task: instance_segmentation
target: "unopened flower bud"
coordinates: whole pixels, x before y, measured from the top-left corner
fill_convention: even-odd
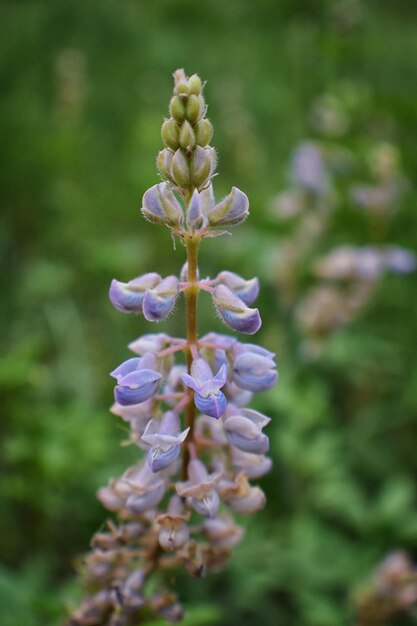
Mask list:
[[[216,281],[218,283],[222,283],[231,289],[235,295],[239,297],[245,304],[250,305],[255,301],[259,293],[259,282],[256,277],[249,280],[245,280],[237,274],[227,271],[223,271],[217,276]]]
[[[114,307],[120,311],[127,313],[138,313],[142,312],[143,300],[147,289],[155,287],[161,282],[161,277],[155,273],[148,273],[131,280],[127,284],[113,279],[109,291],[109,298]]]
[[[259,329],[262,322],[257,308],[249,308],[241,299],[234,295],[230,289],[223,284],[216,286],[213,292],[213,298],[216,308],[224,322],[233,329],[248,334],[255,334]]]
[[[190,185],[190,170],[188,162],[184,154],[180,148],[175,153],[172,160],[172,175],[175,182],[179,187],[186,188]]]
[[[142,307],[145,319],[152,322],[159,321],[163,319],[174,309],[175,301],[179,293],[179,284],[178,279],[174,276],[168,276],[159,283],[155,288],[147,290],[144,297]]]
[[[206,147],[210,142],[212,138],[213,134],[213,127],[211,123],[207,118],[203,118],[195,125],[194,129],[196,137],[196,141],[198,145],[202,147]]]
[[[183,218],[182,208],[171,189],[167,183],[159,183],[146,191],[143,197],[142,204],[142,212],[145,218],[154,223],[161,224],[165,224],[169,226],[178,226],[181,222]]]
[[[178,149],[180,142],[180,130],[178,125],[173,118],[164,121],[161,128],[161,136],[163,141],[166,146],[174,150]]]
[[[171,175],[171,171],[173,155],[172,151],[167,149],[163,149],[165,150],[160,151],[157,157],[156,163],[158,169],[160,173],[163,178],[171,180],[172,176]]]
[[[264,454],[268,451],[269,445],[268,437],[262,433],[262,428],[269,423],[270,419],[258,412],[250,409],[239,409],[232,408],[224,421],[224,427],[226,435],[230,443],[242,451],[257,454]]]
[[[206,227],[207,223],[208,223],[206,213],[205,215],[204,207],[197,189],[195,189],[188,208],[187,212],[186,223],[189,228],[194,231],[198,231]]]
[[[250,478],[259,478],[270,472],[272,465],[272,459],[261,454],[256,454],[245,452],[233,446],[231,448],[233,466],[236,470],[244,472]]]
[[[174,96],[171,100],[169,109],[171,115],[176,121],[180,123],[184,121],[186,113],[186,111],[183,100],[178,96]]]
[[[203,113],[203,109],[200,105],[199,97],[195,95],[190,95],[187,102],[186,107],[186,115],[187,119],[191,124],[195,124],[199,119]]]
[[[247,196],[236,187],[232,187],[232,191],[208,212],[208,217],[210,224],[214,226],[221,225],[234,225],[243,222],[249,214],[249,202]]]
[[[191,150],[195,147],[196,141],[195,134],[191,125],[189,121],[185,120],[181,126],[179,137],[179,143],[181,147],[185,150]]]
[[[275,363],[273,359],[273,354],[257,346],[253,346],[250,344],[242,344],[235,352],[237,355],[233,362],[233,374],[234,380],[239,387],[255,392],[264,391],[272,388],[275,384],[277,380],[278,374],[275,368]]]
[[[198,75],[197,74],[193,74],[188,80],[189,93],[197,96],[201,93],[202,87],[202,82]]]
[[[189,86],[187,82],[187,78],[183,69],[179,69],[174,72],[174,84],[175,82],[174,90],[174,94],[182,96],[188,96],[190,92]]]

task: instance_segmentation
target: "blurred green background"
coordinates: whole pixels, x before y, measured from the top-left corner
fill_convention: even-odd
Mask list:
[[[417,176],[417,79],[417,5],[414,0],[234,0],[126,2],[77,0],[72,2],[1,2],[0,7],[1,150],[0,195],[1,313],[0,385],[1,401],[0,623],[4,626],[56,625],[79,594],[73,571],[74,557],[87,549],[89,540],[107,515],[95,498],[96,489],[135,460],[136,450],[119,446],[125,435],[122,423],[107,411],[112,399],[111,369],[128,356],[126,344],[150,328],[142,319],[118,314],[108,302],[107,289],[112,277],[125,281],[143,272],[176,273],[183,263],[183,248],[173,251],[168,232],[144,221],[138,212],[143,191],[158,181],[154,159],[161,146],[159,130],[172,90],[172,73],[178,66],[207,80],[206,95],[220,161],[216,187],[219,198],[235,184],[251,198],[251,218],[226,239],[206,241],[200,261],[203,276],[225,269],[260,278],[263,289],[259,304],[264,322],[258,341],[277,352],[281,378],[276,390],[262,395],[256,405],[274,418],[268,428],[275,469],[260,482],[269,497],[265,511],[244,522],[248,531],[226,571],[199,581],[181,581],[179,592],[189,612],[188,624],[326,626],[354,623],[354,598],[385,554],[399,547],[417,555],[417,323],[416,274],[382,276],[370,302],[356,318],[323,341],[318,356],[305,356],[303,331],[295,321],[294,308],[283,301],[277,269],[285,273],[280,244],[291,236],[291,228],[271,211],[272,198],[288,186],[288,164],[295,145],[307,136],[354,158],[353,179],[370,181],[368,152],[382,141],[397,149],[405,184],[394,219],[386,220],[382,240],[412,249],[417,247],[416,191],[410,182]],[[312,255],[329,251],[337,244],[367,245],[373,238],[365,215],[351,206],[342,175],[329,226]],[[346,117],[346,129],[323,140],[311,120],[312,106],[328,94]],[[201,314],[200,331],[223,330],[209,309]],[[181,334],[182,307],[175,316],[160,325],[159,330]],[[307,264],[297,280],[301,292],[315,282]],[[412,612],[392,624],[417,624]]]

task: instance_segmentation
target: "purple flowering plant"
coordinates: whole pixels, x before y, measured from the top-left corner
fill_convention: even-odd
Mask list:
[[[98,491],[98,500],[117,517],[92,538],[92,551],[84,558],[83,571],[87,594],[68,622],[74,626],[132,626],[160,616],[174,622],[182,618],[183,612],[175,594],[163,582],[163,573],[182,566],[193,577],[222,567],[244,532],[234,521],[232,513],[253,514],[265,505],[265,496],[261,489],[248,482],[267,473],[272,463],[267,456],[269,441],[263,430],[270,420],[255,410],[246,407],[255,392],[271,389],[277,381],[274,354],[263,347],[239,341],[236,337],[211,332],[200,337],[197,330],[197,301],[201,290],[209,294],[221,319],[231,329],[249,335],[256,333],[262,324],[259,312],[253,305],[259,293],[258,278],[247,280],[232,272],[222,271],[217,277],[201,279],[198,268],[198,249],[203,238],[225,235],[225,228],[243,222],[249,214],[247,196],[235,187],[221,200],[215,201],[212,182],[216,167],[216,151],[210,145],[213,129],[207,117],[202,82],[196,74],[188,78],[181,68],[174,73],[174,91],[169,105],[170,117],[163,122],[161,132],[164,147],[157,157],[157,166],[163,180],[144,193],[141,212],[150,222],[168,227],[173,237],[179,238],[186,250],[186,261],[179,276],[162,277],[153,271],[126,282],[112,280],[109,294],[112,305],[122,313],[141,314],[150,322],[160,322],[172,312],[179,297],[185,297],[186,335],[183,339],[165,333],[147,334],[128,344],[134,355],[111,372],[115,382],[113,412],[129,424],[131,441],[144,451],[137,463]],[[159,573],[157,585],[148,590],[147,582],[152,573]]]

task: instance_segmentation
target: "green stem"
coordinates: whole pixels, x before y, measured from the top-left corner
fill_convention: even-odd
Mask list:
[[[188,373],[190,373],[193,359],[191,349],[191,345],[196,344],[197,340],[197,300],[199,289],[197,284],[198,266],[197,267],[199,238],[192,235],[190,235],[186,242],[188,270],[187,281],[189,284],[185,291],[186,319],[186,332],[187,344],[186,357]],[[185,409],[185,426],[190,428],[189,434],[183,448],[182,463],[182,476],[183,480],[187,480],[187,468],[190,456],[189,451],[188,444],[193,443],[194,433],[195,412],[194,395],[194,391],[188,388],[189,401]]]

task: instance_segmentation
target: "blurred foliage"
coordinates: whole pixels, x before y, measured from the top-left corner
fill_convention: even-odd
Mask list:
[[[288,158],[296,142],[312,134],[309,116],[313,102],[323,95],[348,91],[361,100],[352,115],[348,98],[342,97],[351,124],[345,145],[359,157],[374,141],[389,141],[398,147],[405,175],[410,182],[417,176],[416,127],[417,4],[411,0],[278,0],[235,0],[127,2],[77,0],[73,2],[2,2],[0,6],[0,128],[2,143],[0,238],[2,307],[0,365],[1,420],[0,623],[4,626],[59,624],[65,606],[76,602],[78,592],[70,564],[88,545],[89,537],[102,524],[105,513],[94,498],[97,487],[132,463],[136,450],[118,445],[124,438],[123,428],[108,411],[112,384],[106,373],[127,356],[126,343],[148,329],[144,321],[115,313],[108,303],[106,290],[112,276],[124,281],[145,271],[177,272],[183,263],[183,249],[173,252],[167,234],[144,222],[138,211],[140,195],[156,181],[155,156],[160,146],[159,129],[171,89],[171,71],[182,66],[208,80],[206,94],[220,158],[219,195],[235,184],[251,197],[251,218],[218,248],[217,240],[207,242],[201,258],[202,275],[226,269],[260,277],[263,289],[259,305],[265,319],[260,342],[277,351],[282,379],[276,390],[264,395],[261,408],[274,419],[269,428],[275,465],[272,474],[262,481],[268,496],[268,507],[247,524],[247,535],[227,571],[200,581],[178,579],[181,594],[189,608],[188,626],[211,624],[326,626],[353,623],[352,596],[387,552],[400,547],[417,556],[417,369],[416,276],[385,276],[372,301],[356,322],[331,336],[317,360],[304,359],[297,327],[281,302],[275,268],[285,230],[267,211],[271,198],[286,186]],[[415,249],[417,242],[416,191],[409,185],[390,233],[390,241]],[[362,219],[342,205],[324,250],[343,243],[364,244]],[[220,324],[202,307],[201,329],[221,330]],[[173,333],[182,333],[181,310],[167,324]],[[412,614],[395,624],[417,624]]]

